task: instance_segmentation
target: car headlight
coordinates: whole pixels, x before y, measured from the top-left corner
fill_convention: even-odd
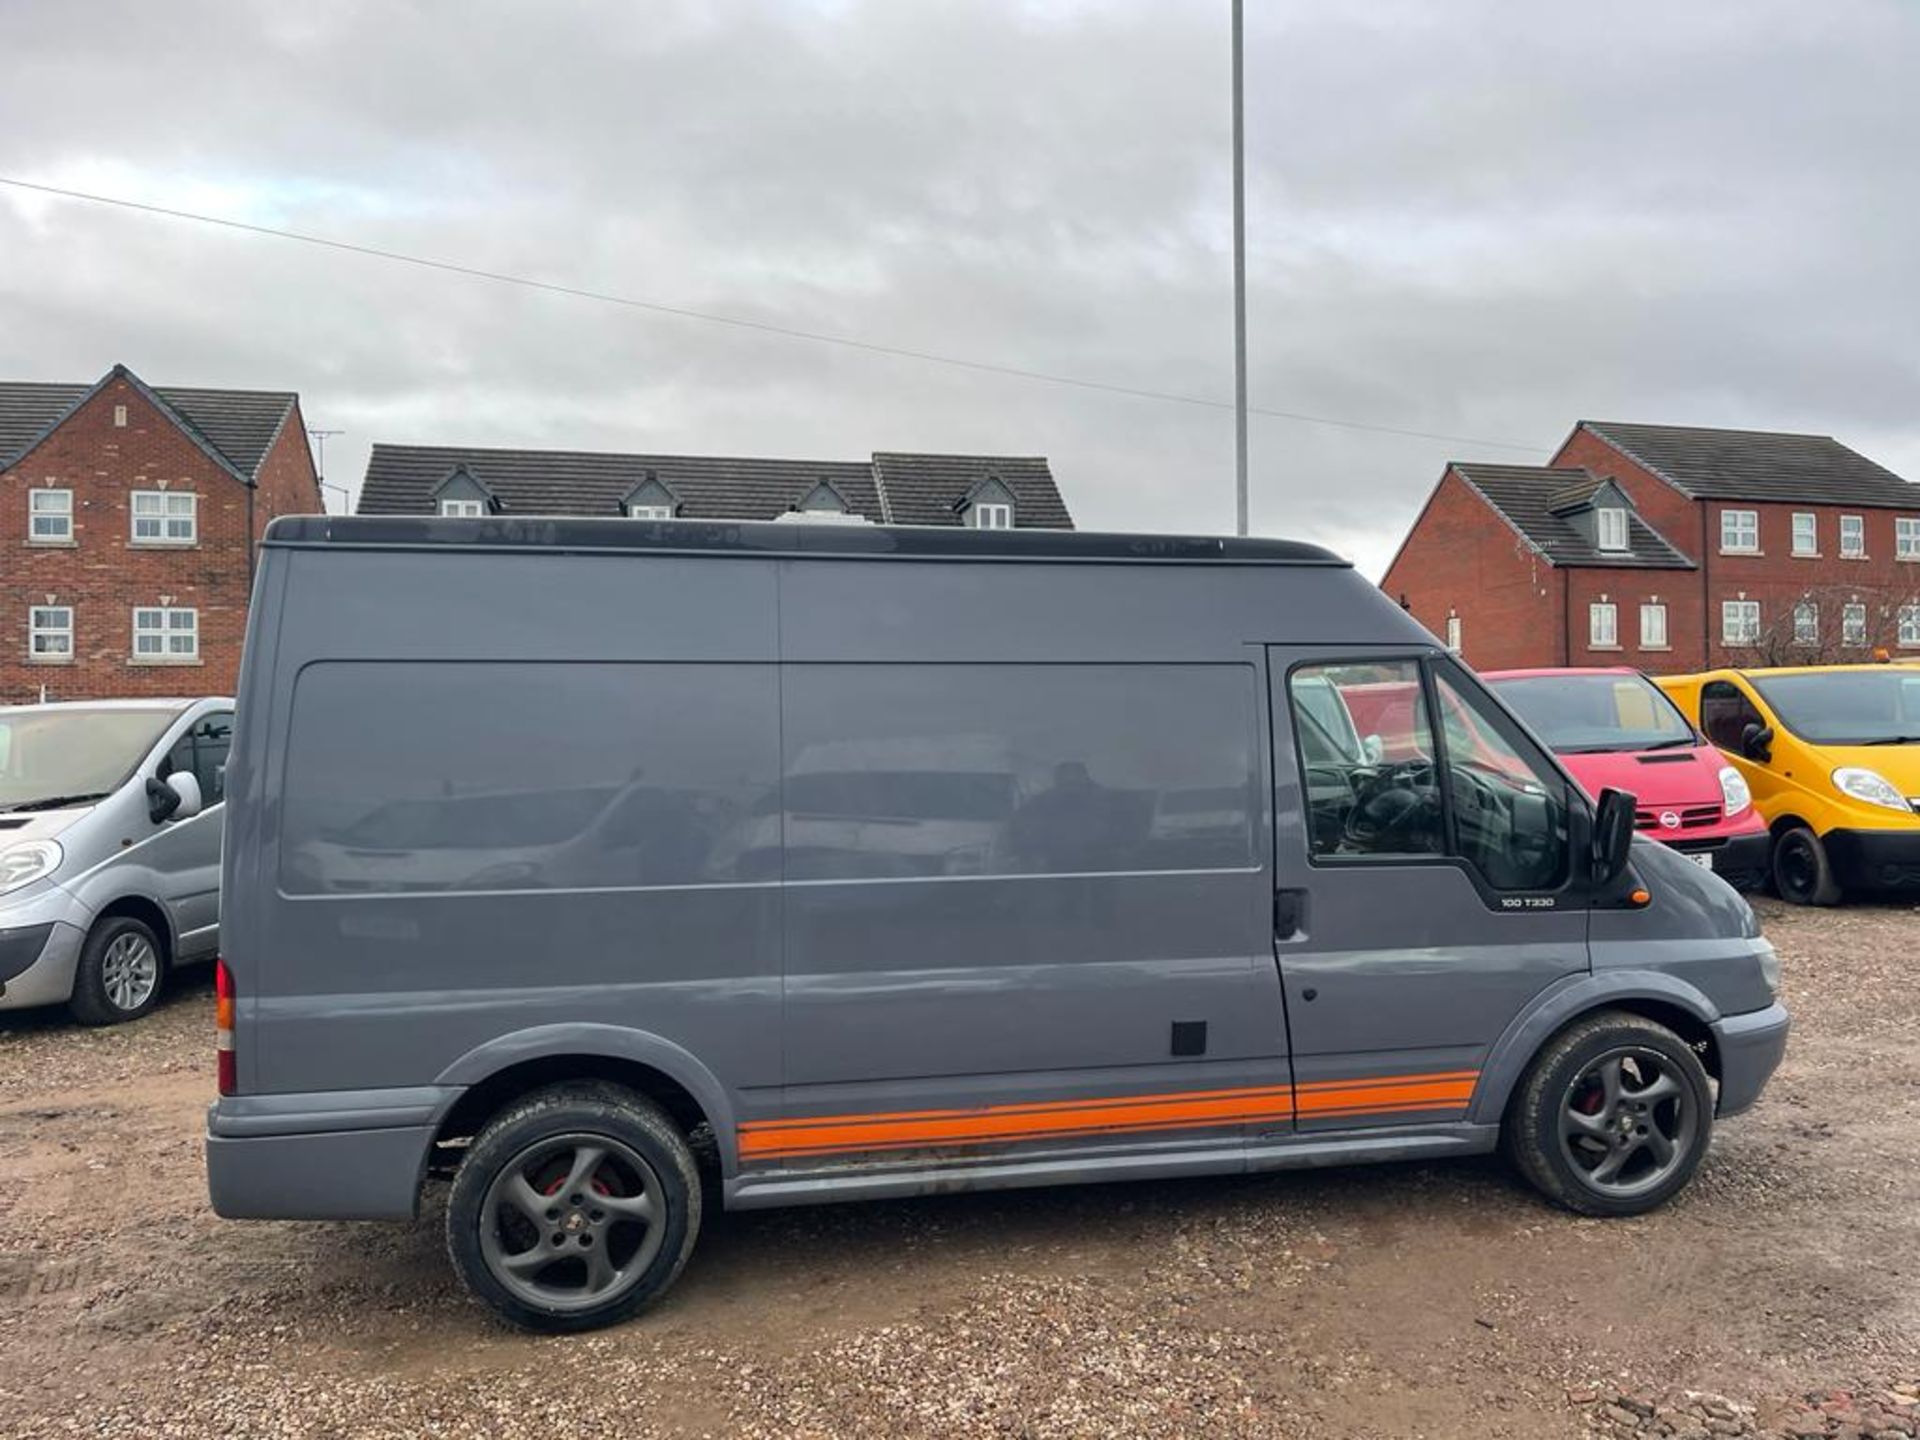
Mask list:
[[[1908,801],[1894,785],[1875,770],[1862,767],[1842,767],[1832,772],[1832,783],[1842,792],[1853,798],[1910,814],[1914,813]]]
[[[50,874],[59,866],[64,857],[61,846],[53,840],[30,840],[11,845],[0,851],[0,894],[10,893]]]
[[[1730,818],[1749,808],[1752,802],[1751,791],[1743,776],[1731,766],[1723,766],[1719,771],[1719,782],[1723,797],[1724,814]]]

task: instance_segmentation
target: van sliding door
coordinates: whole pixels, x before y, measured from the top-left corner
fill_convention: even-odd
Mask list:
[[[1245,1125],[1286,1126],[1290,1081],[1270,939],[1271,878],[1265,859],[1263,679],[1255,664],[798,663],[783,666],[787,1116],[778,1130],[743,1136],[743,1160],[788,1164],[1038,1152],[1076,1147],[1236,1145]]]

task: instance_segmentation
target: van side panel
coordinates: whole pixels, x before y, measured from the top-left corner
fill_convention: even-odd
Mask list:
[[[271,729],[266,770],[240,767],[230,804],[259,835],[253,891],[228,946],[248,1020],[240,1030],[252,1090],[286,1093],[448,1083],[455,1064],[483,1047],[535,1059],[517,1032],[564,1038],[592,1025],[651,1035],[723,1076],[729,1106],[748,1115],[779,1083],[780,912],[777,859],[744,844],[779,780],[774,574],[766,562],[338,551],[276,553],[286,589],[268,704],[249,719]]]
[[[783,567],[783,719],[787,898],[787,1119],[742,1135],[742,1161],[792,1169],[857,1162],[896,1167],[907,1160],[1149,1145],[1182,1135],[1213,1146],[1252,1125],[1285,1127],[1290,1106],[1285,1024],[1271,949],[1261,654],[1224,627],[1251,577],[1115,570],[1068,579],[1027,566],[920,567],[880,605],[854,603],[872,568],[791,561]]]

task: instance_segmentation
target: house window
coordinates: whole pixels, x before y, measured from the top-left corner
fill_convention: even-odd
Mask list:
[[[71,606],[30,606],[29,621],[29,658],[38,661],[69,661],[73,654],[73,612]]]
[[[1902,648],[1920,647],[1920,605],[1910,603],[1900,606],[1898,613],[1898,643]]]
[[[1589,608],[1590,648],[1618,648],[1617,605],[1611,602],[1593,602]]]
[[[1903,516],[1896,518],[1896,557],[1900,560],[1920,560],[1920,518]]]
[[[1818,606],[1812,601],[1800,601],[1793,608],[1793,636],[1795,644],[1818,645]]]
[[[117,428],[126,428],[128,413],[125,404],[118,404],[113,407],[113,425]]]
[[[1446,646],[1457,653],[1461,650],[1463,641],[1463,620],[1456,614],[1449,614],[1446,623]]]
[[[198,613],[196,608],[168,607],[136,607],[133,612],[133,657],[136,661],[150,663],[186,663],[198,660]]]
[[[1726,553],[1759,553],[1759,548],[1757,511],[1728,509],[1721,512],[1721,552]]]
[[[1812,512],[1793,512],[1792,517],[1791,554],[1798,556],[1818,556],[1817,534],[1817,515]]]
[[[37,489],[29,492],[30,523],[29,542],[54,544],[71,542],[73,538],[72,514],[73,510],[71,489]]]
[[[132,495],[132,541],[137,544],[168,545],[191,545],[197,543],[197,495],[190,492],[134,491]]]
[[[628,506],[629,518],[652,521],[670,520],[674,518],[672,505],[634,503]]]
[[[973,520],[975,528],[986,529],[1013,529],[1013,508],[1011,504],[1000,502],[984,502],[973,505]]]
[[[1610,507],[1597,510],[1597,522],[1598,548],[1603,551],[1617,552],[1628,550],[1628,523],[1627,512],[1622,508]]]
[[[1842,515],[1839,519],[1839,553],[1844,558],[1865,558],[1864,517],[1860,515]]]
[[[1640,605],[1640,648],[1663,650],[1668,647],[1667,605],[1655,602]]]
[[[476,499],[442,499],[439,503],[439,514],[444,517],[469,518],[480,518],[484,512],[483,502]]]
[[[1849,647],[1864,647],[1867,642],[1867,607],[1861,603],[1848,603],[1842,607],[1842,644]]]
[[[1729,600],[1722,603],[1722,643],[1728,645],[1752,645],[1758,643],[1760,631],[1760,602],[1748,600]]]

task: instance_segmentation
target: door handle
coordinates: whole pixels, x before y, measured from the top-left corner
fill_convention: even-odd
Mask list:
[[[1306,891],[1297,889],[1282,889],[1276,891],[1274,905],[1274,936],[1276,940],[1288,940],[1294,938],[1300,933],[1306,904]]]

